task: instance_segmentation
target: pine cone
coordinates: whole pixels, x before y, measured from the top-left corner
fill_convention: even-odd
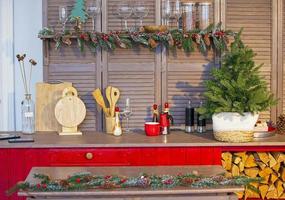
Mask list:
[[[150,38],[149,41],[148,41],[151,47],[151,48],[155,48],[159,45],[158,44],[154,39]]]
[[[209,35],[210,34],[205,34],[204,37],[204,39],[206,46],[210,46],[211,45],[211,41]]]
[[[278,134],[285,134],[285,114],[283,114],[279,116],[276,123],[276,130]]]

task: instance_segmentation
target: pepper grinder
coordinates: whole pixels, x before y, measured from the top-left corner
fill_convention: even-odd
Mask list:
[[[185,132],[188,133],[193,133],[195,131],[194,124],[194,112],[195,110],[191,103],[190,99],[188,103],[188,104],[185,110]]]
[[[200,117],[201,117],[199,113],[197,113],[197,132],[200,133],[205,133],[206,131],[206,119],[202,118],[201,120]],[[203,102],[201,100],[200,105],[201,108],[203,106]]]

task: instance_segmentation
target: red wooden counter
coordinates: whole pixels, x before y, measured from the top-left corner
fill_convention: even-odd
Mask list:
[[[47,166],[144,166],[167,165],[220,165],[221,156],[221,152],[226,151],[285,151],[285,136],[278,135],[249,143],[224,143],[215,141],[211,133],[203,134],[188,134],[181,132],[174,132],[167,136],[147,137],[142,133],[133,133],[125,134],[120,137],[116,137],[102,133],[91,133],[86,133],[82,136],[59,136],[55,133],[38,133],[34,135],[35,143],[24,143],[10,144],[6,141],[0,141],[0,200],[8,199],[4,194],[4,190],[15,184],[18,180],[24,180],[32,167]],[[16,195],[10,198],[11,199],[16,199]]]

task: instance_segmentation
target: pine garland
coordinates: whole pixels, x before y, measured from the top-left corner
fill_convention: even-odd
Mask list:
[[[44,174],[35,174],[33,177],[40,180],[40,182],[36,184],[25,182],[17,184],[17,189],[24,191],[44,192],[67,191],[83,191],[91,189],[104,189],[127,188],[147,188],[154,189],[165,188],[174,188],[179,186],[197,188],[211,188],[220,186],[243,186],[247,187],[250,183],[263,181],[259,178],[251,178],[243,176],[228,178],[222,175],[220,175],[209,177],[205,177],[194,174],[163,175],[150,175],[143,173],[137,176],[130,177],[115,175],[101,176],[93,175],[87,171],[82,173],[78,173],[68,177],[69,178],[58,180],[53,180],[48,176]]]
[[[184,32],[180,30],[172,30],[164,32],[148,33],[141,31],[136,32],[116,31],[112,31],[109,33],[93,32],[85,31],[87,32],[77,31],[72,32],[68,30],[61,32],[56,32],[49,28],[45,28],[39,32],[39,37],[43,39],[53,38],[56,43],[55,48],[60,49],[64,45],[71,46],[71,38],[76,38],[78,46],[82,52],[84,50],[84,46],[88,46],[92,52],[96,52],[97,48],[100,48],[104,50],[114,50],[117,48],[133,48],[134,46],[141,45],[150,49],[154,49],[162,45],[168,48],[177,48],[182,49],[186,52],[192,52],[198,49],[202,53],[206,53],[208,50],[213,49],[220,51],[225,51],[229,42],[229,37],[234,37],[236,33],[229,30],[225,31],[221,29],[221,22],[215,26],[211,25],[203,30],[196,29],[188,32]]]

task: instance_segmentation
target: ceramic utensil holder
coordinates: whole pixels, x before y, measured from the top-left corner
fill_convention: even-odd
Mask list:
[[[114,129],[115,125],[115,117],[105,117],[106,133],[111,134],[113,134]]]

